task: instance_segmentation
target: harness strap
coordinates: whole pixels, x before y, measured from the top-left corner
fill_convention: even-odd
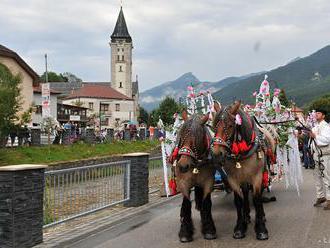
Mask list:
[[[197,159],[195,155],[191,149],[189,147],[183,146],[184,147],[180,148],[178,154],[180,155],[184,155],[189,156],[197,160]]]

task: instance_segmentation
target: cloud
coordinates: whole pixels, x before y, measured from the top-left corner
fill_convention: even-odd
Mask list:
[[[140,100],[142,103],[152,103],[158,101],[159,101],[159,99],[151,96],[146,96],[148,97],[141,97]]]
[[[248,2],[241,0],[188,0],[177,1],[173,0],[125,0],[123,8],[129,31],[133,39],[133,76],[139,74],[140,90],[145,90],[163,82],[173,80],[187,71],[192,71],[200,80],[217,81],[227,76],[233,76],[270,69],[285,64],[293,58],[306,56],[329,43],[330,15],[330,1],[326,0],[286,0],[270,1],[252,0]],[[44,71],[44,54],[49,53],[49,65],[51,70],[59,72],[69,71],[86,81],[108,81],[110,77],[110,48],[108,44],[119,12],[119,1],[97,0],[91,1],[87,0],[73,1],[59,0],[55,1],[47,0],[0,0],[1,13],[0,18],[0,43],[16,51],[40,74]]]

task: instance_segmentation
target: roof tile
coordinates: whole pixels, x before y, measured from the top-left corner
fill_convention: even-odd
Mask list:
[[[70,99],[79,97],[94,98],[103,98],[112,99],[129,100],[133,100],[133,99],[117,91],[111,87],[110,86],[98,85],[83,85],[83,87],[79,89],[73,91],[66,99]]]

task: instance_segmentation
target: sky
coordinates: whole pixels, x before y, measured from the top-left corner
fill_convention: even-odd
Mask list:
[[[174,79],[187,72],[191,72],[202,81],[218,81],[229,76],[237,76],[272,69],[285,64],[297,57],[304,57],[330,44],[330,0],[279,0],[273,1],[255,0],[123,0],[123,9],[129,32],[133,40],[133,78],[138,75],[140,92]],[[42,74],[45,70],[44,54],[48,53],[48,70],[58,72],[71,72],[86,81],[110,81],[110,51],[109,42],[120,10],[121,0],[0,0],[0,43],[18,53],[37,73]]]

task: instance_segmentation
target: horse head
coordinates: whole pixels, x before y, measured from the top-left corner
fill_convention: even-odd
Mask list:
[[[213,124],[215,135],[212,141],[212,152],[214,156],[219,158],[223,163],[228,153],[231,153],[231,142],[233,138],[235,130],[235,123],[236,115],[240,108],[241,102],[237,100],[234,104],[222,109],[218,103],[215,103],[214,107],[216,112],[214,119]]]
[[[189,168],[193,168],[198,162],[208,155],[207,133],[205,128],[205,124],[208,119],[208,115],[204,115],[202,118],[197,115],[193,115],[192,117],[188,118],[187,112],[185,110],[182,112],[182,116],[184,123],[179,132],[178,137],[179,137],[178,148],[179,149],[178,154],[177,166],[178,166],[181,172],[188,172]]]

